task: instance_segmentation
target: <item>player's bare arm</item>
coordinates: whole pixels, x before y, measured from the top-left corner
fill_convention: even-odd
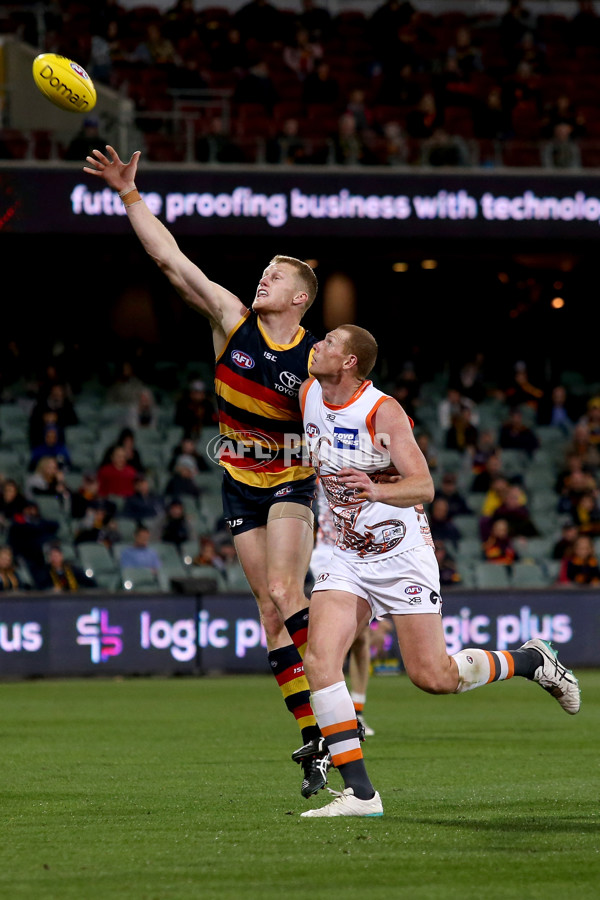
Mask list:
[[[391,398],[385,400],[376,412],[374,419],[377,446],[388,450],[398,475],[376,483],[371,480],[368,474],[352,468],[343,468],[338,474],[338,478],[348,487],[358,490],[361,498],[405,508],[432,501],[434,494],[434,484],[425,458],[414,437],[408,416],[395,400]]]
[[[235,295],[209,279],[180,249],[174,237],[142,200],[127,207],[127,213],[135,232],[147,253],[155,262],[181,296],[187,303],[209,319],[215,333],[215,346],[217,350],[222,338],[229,333],[247,309]],[[135,151],[128,163],[122,161],[113,147],[106,145],[107,154],[95,149],[92,156],[86,157],[88,165],[84,166],[85,172],[101,179],[122,196],[129,192],[136,191],[135,179],[141,151]]]

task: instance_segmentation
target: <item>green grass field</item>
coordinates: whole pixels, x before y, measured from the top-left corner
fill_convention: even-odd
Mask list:
[[[600,825],[599,810],[600,672],[580,672],[584,703],[578,717],[570,718],[539,687],[518,679],[460,696],[434,697],[421,693],[403,676],[371,679],[367,718],[377,733],[363,745],[370,774],[383,799],[386,814],[380,819],[306,820],[298,816],[308,804],[300,795],[300,770],[288,757],[301,741],[270,676],[240,676],[224,678],[36,681],[0,684],[1,807],[0,896],[17,900],[187,900],[193,898],[292,900],[399,898],[459,900],[508,898],[570,900],[600,897]],[[324,791],[311,801],[320,805],[331,796]],[[337,790],[341,781],[334,771],[329,784]]]

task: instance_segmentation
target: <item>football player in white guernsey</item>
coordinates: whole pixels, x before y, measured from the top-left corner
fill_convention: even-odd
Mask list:
[[[512,652],[470,648],[448,655],[442,625],[439,573],[424,506],[434,497],[434,487],[427,463],[413,436],[411,421],[395,400],[376,389],[367,378],[376,361],[377,345],[372,335],[358,326],[344,325],[331,332],[316,345],[310,378],[300,389],[307,444],[333,513],[338,539],[327,568],[318,578],[311,598],[307,649],[304,662],[311,690],[312,705],[333,762],[343,778],[345,789],[328,805],[303,812],[302,817],[382,816],[382,801],[368,777],[358,736],[355,710],[343,674],[344,659],[355,637],[373,617],[388,615],[393,620],[406,673],[414,684],[430,694],[460,693],[517,675],[540,683],[571,716],[580,710],[580,693],[576,677],[559,662],[549,643],[535,638]]]

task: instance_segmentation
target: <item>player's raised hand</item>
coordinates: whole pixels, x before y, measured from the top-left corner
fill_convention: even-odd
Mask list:
[[[138,163],[141,153],[135,150],[129,162],[123,162],[113,147],[107,144],[106,149],[108,156],[96,149],[92,150],[93,156],[86,156],[87,164],[83,169],[86,173],[102,178],[107,184],[115,190],[121,192],[128,189],[134,189]]]

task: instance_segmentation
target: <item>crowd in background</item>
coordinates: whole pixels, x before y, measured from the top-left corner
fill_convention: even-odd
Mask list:
[[[40,373],[18,368],[16,352],[12,363],[0,372],[0,591],[72,591],[92,588],[108,590],[171,590],[175,580],[213,575],[218,590],[248,589],[221,511],[220,478],[214,442],[218,432],[214,399],[209,384],[193,373],[175,389],[165,390],[149,368],[140,373],[129,359],[108,377],[81,380],[56,357]],[[525,361],[517,361],[507,380],[493,379],[481,354],[450,373],[443,373],[433,382],[422,381],[412,360],[404,363],[391,383],[383,385],[415,420],[415,434],[434,476],[437,492],[428,512],[444,587],[600,585],[598,550],[600,539],[600,384],[587,384],[574,372],[565,372],[557,384],[536,383]]]
[[[507,0],[502,13],[487,12],[484,4],[472,4],[473,11],[453,10],[451,2],[437,14],[423,11],[416,0],[390,0],[362,9],[331,11],[316,0],[302,0],[299,12],[259,0],[250,0],[235,11],[217,5],[178,0],[164,12],[148,3],[128,10],[116,0],[56,0],[46,3],[43,31],[34,12],[13,11],[0,22],[0,27],[44,51],[60,53],[85,65],[95,81],[114,88],[132,98],[149,161],[175,162],[189,159],[189,137],[174,112],[191,120],[194,136],[192,158],[199,162],[303,164],[464,166],[469,165],[541,166],[559,169],[599,165],[600,110],[597,100],[600,83],[600,18],[589,0],[572,3],[572,14],[534,13],[525,0]],[[75,141],[60,150],[65,158],[81,160],[102,138],[102,123],[90,116]],[[0,156],[11,156],[11,148],[5,141]]]

